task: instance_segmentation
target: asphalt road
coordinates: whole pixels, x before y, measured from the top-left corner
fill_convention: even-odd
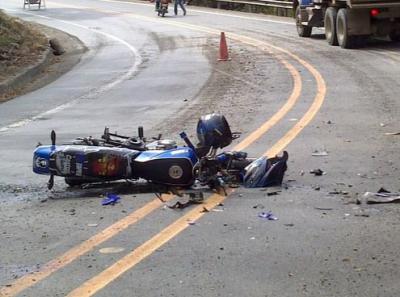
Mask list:
[[[9,1],[1,6],[11,14],[62,30],[79,38],[89,49],[73,69],[45,87],[0,105],[0,252],[0,295],[11,296],[354,296],[399,296],[399,207],[395,204],[366,205],[361,196],[368,191],[376,191],[381,187],[399,193],[399,137],[384,134],[400,131],[399,77],[400,45],[381,40],[371,40],[365,48],[349,51],[327,45],[322,30],[315,30],[311,39],[298,38],[291,19],[222,11],[188,6],[188,16],[157,18],[152,6],[144,2],[94,1],[48,1],[46,10],[22,11],[19,1]],[[214,111],[225,114],[233,129],[244,133],[231,147],[244,149],[254,156],[276,154],[285,148],[291,157],[283,188],[263,190],[239,188],[225,198],[211,195],[203,205],[182,210],[170,210],[151,193],[143,193],[136,186],[71,190],[59,178],[53,191],[45,190],[46,178],[33,175],[31,165],[32,152],[37,142],[49,143],[49,130],[56,129],[59,143],[83,135],[99,135],[106,124],[119,132],[129,133],[142,124],[147,134],[163,132],[174,140],[183,128],[192,136],[198,116]],[[217,62],[220,31],[227,34],[231,61]],[[112,207],[101,206],[101,198],[110,190],[121,194],[122,202]],[[257,216],[268,209],[278,217],[278,221],[267,221]],[[326,174],[314,177],[309,170],[321,168]],[[313,151],[327,151],[327,156],[312,156]],[[200,213],[204,206],[215,211]],[[278,195],[267,194],[278,189]]]

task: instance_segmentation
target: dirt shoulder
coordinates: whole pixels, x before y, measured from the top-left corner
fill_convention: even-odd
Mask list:
[[[63,74],[67,72],[79,62],[83,53],[87,50],[79,39],[64,32],[38,24],[26,22],[16,18],[11,17],[0,11],[0,103],[35,90],[44,86],[55,80]],[[61,46],[64,53],[61,55],[54,55],[55,52],[50,45],[50,41],[55,41]]]

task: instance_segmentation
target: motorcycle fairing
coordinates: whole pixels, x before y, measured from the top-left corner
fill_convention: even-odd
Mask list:
[[[165,151],[151,150],[142,152],[132,163],[134,177],[141,178],[157,183],[178,186],[185,186],[190,185],[194,182],[193,167],[197,160],[195,153],[190,147],[179,147],[175,149]]]
[[[287,170],[288,153],[284,151],[282,156],[280,157],[277,156],[273,158],[261,157],[254,161],[245,168],[245,173],[243,179],[243,183],[245,187],[250,188],[265,187],[281,185],[285,171]]]
[[[48,175],[50,174],[49,163],[50,156],[52,152],[55,148],[54,146],[40,146],[34,151],[33,158],[33,172],[39,174],[43,174]]]
[[[111,179],[114,178],[129,178],[132,173],[131,171],[130,160],[138,155],[140,151],[135,151],[130,149],[86,146],[75,147],[73,146],[44,146],[35,150],[34,154],[33,171],[40,174],[53,174],[58,176],[71,177],[91,177]]]

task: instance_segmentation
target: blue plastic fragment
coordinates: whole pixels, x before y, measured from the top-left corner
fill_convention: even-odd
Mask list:
[[[118,202],[121,198],[118,195],[114,194],[107,194],[107,198],[103,199],[102,201],[102,205],[113,205]]]
[[[262,212],[258,214],[258,217],[263,218],[270,220],[273,220],[274,221],[279,219],[269,211],[270,212]]]

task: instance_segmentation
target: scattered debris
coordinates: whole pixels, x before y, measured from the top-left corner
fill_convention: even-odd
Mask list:
[[[221,209],[212,209],[213,212],[222,212],[225,210]]]
[[[391,192],[382,187],[376,192],[379,193],[391,193]]]
[[[315,207],[316,210],[323,210],[324,211],[333,210],[333,208],[327,208],[319,207]]]
[[[106,198],[102,200],[102,204],[103,206],[108,205],[114,205],[121,199],[118,195],[114,194],[107,194],[107,197]]]
[[[316,176],[321,176],[327,173],[325,172],[320,169],[313,169],[315,170],[311,170],[310,173],[315,175]]]
[[[349,192],[341,190],[336,190],[336,189],[334,190],[329,192],[330,195],[340,195],[338,194],[344,195],[348,195],[349,193]]]
[[[89,227],[96,227],[99,225],[96,223],[90,223],[86,225]]]
[[[280,191],[272,191],[274,192],[269,192],[268,191],[267,196],[271,196],[278,195]]]
[[[269,211],[270,212],[262,212],[258,214],[258,217],[267,219],[268,220],[272,220],[274,221],[279,219]]]
[[[328,156],[328,152],[326,151],[321,151],[315,150],[312,154],[312,156]]]
[[[400,193],[380,192],[374,193],[370,192],[366,192],[363,196],[366,201],[367,204],[387,203],[399,203],[400,201]]]
[[[355,214],[356,217],[370,217],[370,215],[366,213],[362,213],[358,214]]]
[[[188,207],[188,206],[193,204],[193,202],[189,201],[183,203],[179,201],[175,202],[174,204],[168,205],[166,206],[172,209],[182,209]]]
[[[400,132],[387,132],[389,133],[385,133],[385,135],[390,136],[395,136],[400,135]]]
[[[293,223],[286,223],[288,224],[284,224],[284,226],[291,227],[295,226],[294,225]]]
[[[120,247],[106,247],[108,248],[103,248],[99,250],[100,253],[105,254],[118,253],[124,251],[124,248]]]
[[[172,209],[183,209],[191,205],[196,204],[200,204],[202,203],[204,199],[203,196],[200,198],[190,195],[189,194],[189,199],[183,200],[185,201],[179,200],[174,203],[171,204],[167,204],[168,207]],[[207,208],[204,207],[202,212],[206,212],[203,210]]]
[[[255,209],[259,208],[260,209],[264,209],[265,208],[264,205],[260,204],[258,204],[252,207]]]
[[[205,213],[210,211],[205,207],[203,207],[203,210],[202,208],[201,213]]]

